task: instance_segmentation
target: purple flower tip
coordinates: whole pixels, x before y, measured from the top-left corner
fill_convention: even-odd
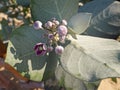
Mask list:
[[[48,39],[52,40],[54,37],[54,35],[52,34],[48,34]]]

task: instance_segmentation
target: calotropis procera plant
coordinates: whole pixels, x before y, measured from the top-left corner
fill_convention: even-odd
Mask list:
[[[67,90],[96,90],[95,88],[97,85],[96,81],[106,78],[111,77],[120,77],[120,44],[117,40],[109,39],[109,35],[106,40],[106,38],[102,38],[102,36],[110,34],[111,38],[119,34],[119,30],[120,26],[119,25],[120,21],[115,18],[119,18],[119,12],[120,2],[116,1],[111,2],[112,4],[106,8],[101,10],[96,16],[91,18],[92,14],[88,13],[77,13],[78,9],[78,4],[79,0],[30,0],[31,11],[32,17],[35,22],[34,25],[35,29],[30,25],[25,25],[18,28],[13,32],[9,41],[7,52],[7,56],[5,61],[15,68],[17,70],[24,76],[32,80],[39,81],[43,80],[43,81],[55,76],[59,81],[59,83],[67,88]],[[94,34],[101,37],[95,37],[84,35],[79,35],[83,33],[84,34],[88,33],[88,35]],[[63,19],[64,24],[60,23],[57,21],[62,21]],[[50,20],[53,16],[57,19]],[[97,30],[102,33],[103,34],[97,33]],[[91,31],[92,28],[96,30]],[[40,30],[34,30],[38,28]],[[66,36],[66,42],[64,40]],[[67,23],[67,30],[65,24],[66,26]],[[101,2],[102,0],[98,1]],[[67,21],[66,24],[65,20]],[[55,24],[55,29],[54,27]],[[58,63],[59,60],[59,65]]]

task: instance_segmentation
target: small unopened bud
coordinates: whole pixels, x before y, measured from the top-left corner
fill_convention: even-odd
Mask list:
[[[49,52],[53,51],[53,47],[52,46],[48,46],[47,51]]]
[[[52,28],[53,24],[51,21],[47,21],[47,23],[45,23],[45,27],[48,29]]]
[[[61,46],[56,46],[55,50],[56,54],[60,55],[64,52],[64,48]]]
[[[33,26],[36,30],[41,29],[42,29],[42,22],[40,21],[35,21],[33,25]]]
[[[55,25],[59,26],[58,25],[60,24],[59,21],[56,20],[52,22],[56,24]]]
[[[62,20],[62,23],[63,25],[67,25],[67,21],[66,20]]]
[[[58,34],[61,36],[65,36],[66,35],[68,31],[66,26],[62,25],[61,24],[58,28]]]
[[[52,34],[48,34],[48,39],[52,40],[54,37],[54,35]]]

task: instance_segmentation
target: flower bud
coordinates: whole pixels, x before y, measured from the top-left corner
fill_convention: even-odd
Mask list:
[[[61,24],[58,28],[58,34],[61,36],[65,36],[66,35],[68,31],[66,26],[62,25]]]
[[[63,25],[67,25],[67,21],[66,20],[62,20],[62,23]]]
[[[48,39],[52,40],[54,37],[54,35],[52,34],[48,34]]]
[[[40,21],[35,21],[33,25],[33,26],[36,30],[41,29],[42,29],[42,22]]]
[[[46,44],[42,43],[37,43],[34,48],[36,55],[45,55],[47,50],[47,48]]]
[[[53,47],[52,46],[48,46],[47,51],[49,52],[53,51]]]
[[[55,51],[56,54],[60,55],[64,52],[64,48],[61,46],[56,46]]]
[[[47,21],[47,23],[45,25],[46,28],[48,29],[52,28],[53,24],[51,21]]]
[[[59,21],[56,20],[52,22],[56,24],[55,25],[59,26],[58,25],[60,24]]]

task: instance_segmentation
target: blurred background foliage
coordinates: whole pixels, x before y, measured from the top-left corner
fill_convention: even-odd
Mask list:
[[[32,21],[30,11],[30,0],[0,0],[0,39],[4,41],[9,40],[10,34],[11,36],[11,32],[16,28],[24,24],[28,24],[32,23]],[[80,0],[80,3],[84,4],[90,1],[93,1],[91,0]]]

